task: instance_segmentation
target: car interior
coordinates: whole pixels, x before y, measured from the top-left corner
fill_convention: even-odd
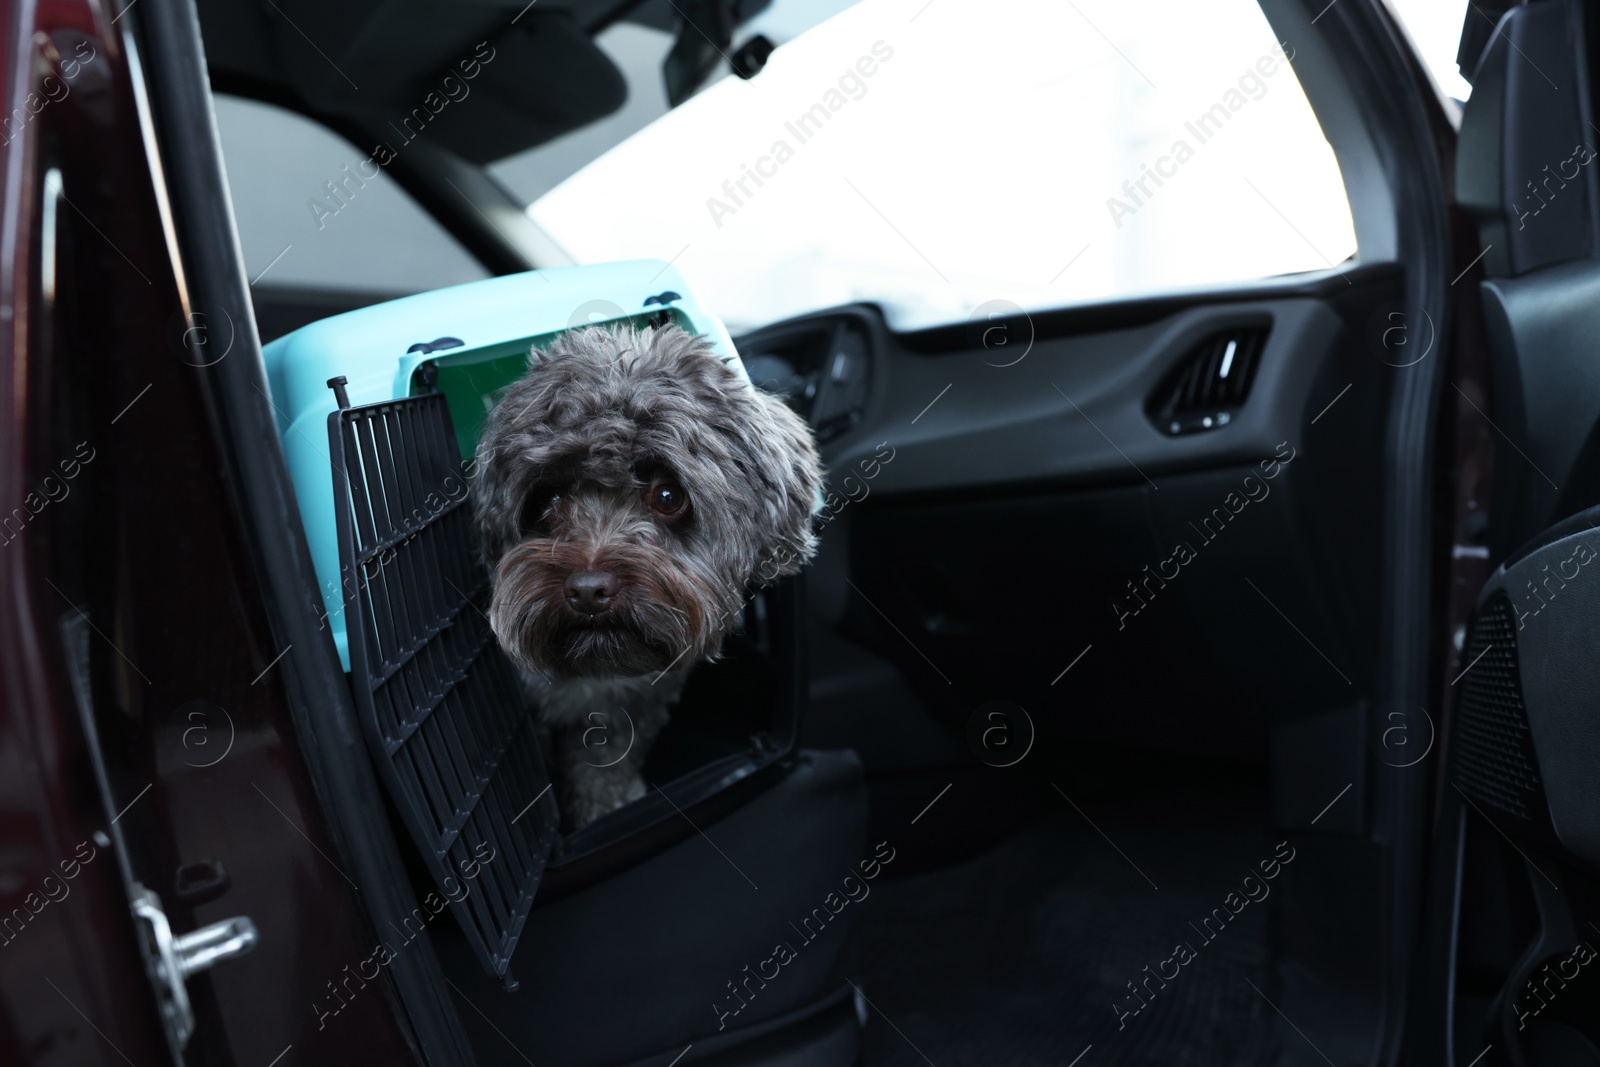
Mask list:
[[[1473,91],[1463,104],[1437,91],[1388,5],[1259,0],[1340,167],[1359,253],[1322,269],[903,329],[878,301],[852,301],[733,331],[743,368],[810,422],[829,474],[817,557],[801,575],[754,594],[722,660],[699,666],[644,770],[651,794],[579,831],[565,833],[507,663],[488,637],[483,565],[459,510],[410,525],[403,517],[470,454],[473,410],[493,400],[477,345],[409,353],[394,396],[335,397],[311,363],[304,410],[284,391],[305,327],[353,312],[340,358],[403,359],[379,324],[390,299],[532,271],[586,277],[492,170],[497,161],[579,133],[626,107],[630,85],[596,38],[629,22],[673,35],[662,79],[672,105],[690,97],[716,67],[755,80],[772,47],[744,39],[760,0],[349,3],[145,0],[125,38],[150,85],[145,143],[54,148],[69,177],[77,153],[159,154],[112,196],[160,200],[169,229],[126,242],[133,262],[181,247],[189,297],[182,316],[144,328],[228,353],[191,362],[146,415],[200,409],[225,447],[213,458],[197,426],[127,446],[148,474],[106,505],[85,492],[63,514],[150,526],[126,544],[156,546],[166,513],[239,584],[238,638],[265,665],[284,644],[286,722],[308,769],[295,803],[322,812],[350,884],[341,915],[308,916],[288,902],[252,905],[265,953],[291,951],[277,929],[340,920],[398,932],[461,864],[494,853],[476,903],[455,903],[386,968],[384,1003],[408,1021],[410,1049],[373,1049],[375,1062],[586,1067],[1417,1063],[1569,1067],[1600,1060],[1600,813],[1594,712],[1600,585],[1580,577],[1600,546],[1600,364],[1587,357],[1600,313],[1600,174],[1595,171],[1597,10],[1582,0],[1468,4],[1457,60]],[[215,116],[271,107],[350,147],[407,141],[375,164],[453,248],[422,287],[250,279],[237,234],[252,223],[232,131]],[[74,622],[63,647],[113,795],[132,797],[160,732],[129,712],[118,656]],[[95,557],[83,533],[58,550],[62,596],[134,634],[148,598],[178,598],[179,546]],[[601,320],[711,328],[667,249],[607,309],[552,302],[553,329]],[[484,41],[495,50],[451,120],[413,135],[391,123]],[[463,585],[332,591],[312,560],[320,535],[347,577],[383,557]],[[139,870],[193,871],[190,854],[137,809],[116,839]],[[62,442],[117,405],[80,371],[54,364]],[[130,328],[79,314],[93,296],[62,271],[54,329],[81,347]],[[239,912],[238,899],[139,874],[187,926]],[[299,455],[334,473],[338,530],[301,521]],[[56,261],[85,257],[95,235],[56,208]],[[397,506],[370,523],[347,504],[380,487]],[[209,983],[237,982],[221,967],[193,985],[203,1049]],[[321,1025],[348,1008],[308,973]],[[492,756],[450,731],[493,720]],[[490,355],[525,352],[533,325]],[[359,209],[371,177],[340,185]],[[202,502],[238,508],[238,527]]]

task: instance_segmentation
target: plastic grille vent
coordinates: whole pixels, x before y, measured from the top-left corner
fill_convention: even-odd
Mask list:
[[[1520,685],[1513,607],[1503,594],[1493,597],[1473,621],[1463,654],[1463,662],[1472,664],[1462,680],[1455,744],[1455,777],[1457,785],[1474,800],[1531,823],[1541,803],[1541,789]]]
[[[1264,349],[1268,331],[1266,327],[1232,327],[1211,335],[1195,347],[1164,382],[1152,399],[1151,418],[1169,436],[1215,429],[1227,425],[1247,399]]]
[[[558,833],[558,813],[530,714],[526,710],[514,668],[495,643],[486,618],[490,580],[479,558],[458,449],[445,399],[438,393],[333,412],[329,426],[353,688],[366,740],[401,819],[486,970],[515,988],[507,966]]]

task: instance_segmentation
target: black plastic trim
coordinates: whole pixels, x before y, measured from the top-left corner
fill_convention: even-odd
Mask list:
[[[1438,690],[1444,635],[1435,631],[1434,574],[1442,539],[1433,522],[1437,469],[1437,417],[1452,340],[1449,283],[1452,278],[1447,169],[1454,150],[1455,131],[1403,31],[1382,2],[1326,4],[1309,0],[1268,4],[1265,10],[1277,34],[1303,53],[1295,68],[1315,77],[1323,64],[1334,67],[1356,102],[1393,202],[1396,257],[1405,270],[1406,292],[1401,312],[1409,324],[1425,320],[1435,329],[1435,355],[1393,372],[1386,425],[1382,541],[1383,570],[1375,712],[1393,706],[1423,707]],[[1404,772],[1372,775],[1370,799],[1374,837],[1387,847],[1379,1028],[1371,1058],[1373,1065],[1398,1064],[1404,1057],[1412,972],[1421,940],[1429,797],[1439,761],[1436,754]],[[1314,106],[1319,95],[1314,78],[1302,75]]]

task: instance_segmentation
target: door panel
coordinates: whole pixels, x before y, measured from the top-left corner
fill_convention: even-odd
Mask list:
[[[871,422],[882,432],[838,453],[833,465],[844,468],[866,458],[877,441],[887,436],[897,453],[877,482],[880,492],[950,491],[1045,482],[1145,482],[1169,471],[1250,461],[1266,456],[1296,428],[1293,419],[1309,402],[1315,375],[1329,356],[1340,327],[1338,315],[1325,304],[1308,298],[1193,307],[1137,325],[1052,338],[1035,337],[1025,356],[1015,355],[1033,329],[1027,319],[1002,325],[1016,338],[1003,347],[983,345],[988,325],[952,337],[912,338],[885,361]],[[1268,324],[1267,348],[1247,403],[1232,424],[1215,432],[1173,438],[1162,433],[1146,410],[1148,400],[1177,363],[1205,338],[1228,326]],[[916,351],[917,342],[940,345],[936,351]]]
[[[852,307],[775,326],[739,339],[752,367],[783,360],[797,405],[821,402],[798,383],[826,378],[838,353],[828,338],[865,337],[867,387],[852,422],[823,445],[830,479],[818,560],[808,572],[809,598],[831,640],[816,641],[812,682],[835,706],[829,739],[875,755],[866,761],[876,814],[903,812],[900,828],[953,781],[952,820],[983,813],[958,831],[948,820],[920,850],[949,860],[990,849],[1006,824],[1065,807],[1061,797],[1117,766],[1176,766],[1226,777],[1260,800],[1251,813],[1263,832],[1314,836],[1299,877],[1281,887],[1281,966],[1296,976],[1283,1001],[1297,1018],[1336,997],[1341,1007],[1318,1022],[1319,1037],[1359,1048],[1376,1033],[1387,923],[1379,914],[1392,853],[1370,837],[1386,707],[1378,703],[1387,400],[1416,358],[1440,358],[1426,335],[1406,337],[1401,269],[1367,266],[1288,286],[1087,308],[902,335],[888,330],[873,308]],[[1232,330],[1266,331],[1248,392],[1170,419],[1171,386],[1198,358],[1219,379],[1227,350],[1208,343]],[[860,669],[863,659],[887,663],[919,707],[923,726],[910,730],[903,702],[887,706],[881,672]],[[988,748],[993,708],[1019,729],[1016,757]],[[931,731],[946,738],[943,765],[890,756],[902,747],[939,759],[923,740]],[[1160,811],[1141,832],[1159,836],[1174,812]],[[1160,849],[1183,848],[1177,832]]]
[[[837,312],[870,337],[870,388],[856,427],[826,445],[835,508],[811,582],[815,602],[839,630],[894,663],[934,714],[952,728],[989,698],[1020,702],[1062,737],[1150,745],[1265,763],[1272,723],[1350,705],[1372,691],[1382,401],[1398,356],[1380,343],[1385,310],[1399,305],[1399,271],[1368,267],[1279,297],[1268,291],[1223,298],[1128,305],[1003,322],[1007,345],[996,345],[992,323],[896,336],[868,309]],[[1254,381],[1225,426],[1173,436],[1152,415],[1153,399],[1204,340],[1241,324],[1267,330]],[[749,360],[794,346],[787,338],[822,316],[752,334],[739,342]]]

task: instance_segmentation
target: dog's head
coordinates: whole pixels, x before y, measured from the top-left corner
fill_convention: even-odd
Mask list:
[[[644,332],[587,329],[565,333],[545,352],[534,352],[527,375],[510,386],[489,417],[478,448],[474,500],[487,558],[493,572],[492,627],[501,645],[519,666],[551,676],[636,675],[715,656],[753,586],[799,570],[816,549],[810,521],[822,473],[808,426],[779,400],[752,387],[718,357],[705,339],[668,327]]]

